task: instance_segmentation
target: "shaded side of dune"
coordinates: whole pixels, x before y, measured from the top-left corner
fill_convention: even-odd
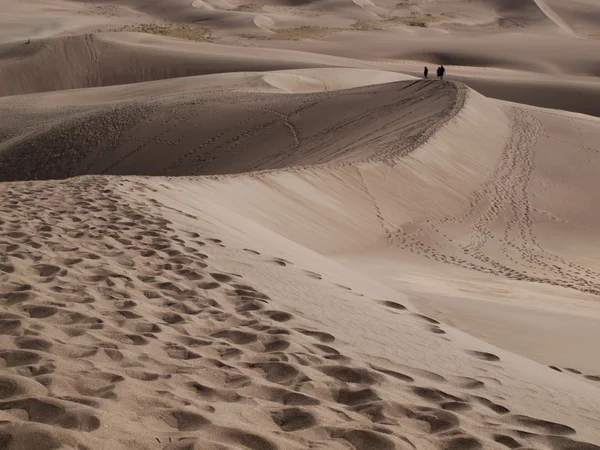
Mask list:
[[[327,164],[340,164],[389,159],[405,155],[423,142],[461,108],[466,87],[434,81],[405,81],[339,91],[298,95],[212,92],[157,101],[137,101],[103,107],[80,116],[53,123],[24,137],[17,137],[0,144],[0,181],[65,178],[87,174],[184,176],[228,174]]]

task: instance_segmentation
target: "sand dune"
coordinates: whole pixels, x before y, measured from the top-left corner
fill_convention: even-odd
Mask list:
[[[422,72],[422,65],[408,67],[400,62],[395,63],[389,59],[417,59],[428,65],[443,64],[450,67],[448,76],[488,96],[504,100],[521,102],[533,105],[600,116],[600,85],[594,80],[600,71],[595,56],[599,47],[585,42],[576,48],[562,39],[545,37],[543,41],[531,37],[525,45],[518,36],[492,40],[483,37],[477,41],[457,38],[451,42],[442,42],[434,36],[406,36],[401,51],[390,36],[379,43],[374,54],[371,44],[355,33],[345,33],[343,42],[351,41],[352,45],[341,48],[337,41],[293,44],[307,51],[302,52],[279,49],[254,48],[249,52],[247,47],[191,41],[142,33],[102,33],[41,40],[26,46],[22,42],[0,45],[0,96],[5,96],[101,86],[110,86],[206,74],[312,68],[368,68],[373,70],[406,72],[419,76]],[[511,79],[504,79],[486,68],[512,69]],[[569,46],[564,53],[550,55],[551,48]],[[561,75],[565,73],[585,74],[587,79]],[[274,41],[272,45],[291,47],[284,41]],[[376,61],[357,59],[368,55]],[[35,68],[40,66],[46,67],[42,73]],[[322,54],[335,53],[338,57]]]
[[[137,33],[105,33],[44,40],[27,45],[22,43],[6,45],[0,51],[0,95],[11,95],[60,90],[125,84],[195,75],[245,71],[261,71],[316,67],[332,67],[344,65],[345,59],[327,58],[317,55],[260,50],[249,53],[242,48],[186,41],[180,39]],[[46,67],[43,73],[36,70],[38,66]]]
[[[600,332],[600,261],[597,240],[600,119],[598,5],[590,0],[409,0],[272,0],[258,4],[236,0],[0,1],[0,279],[0,449],[331,450],[411,449],[426,450],[600,450],[600,362],[595,358]],[[444,82],[432,76],[439,63],[448,68]],[[430,80],[421,79],[424,65],[430,66]]]
[[[183,101],[177,97],[156,102],[141,101],[116,104],[77,115],[75,119],[67,112],[65,121],[58,121],[53,113],[46,130],[36,129],[28,136],[9,139],[0,146],[1,179],[5,181],[58,178],[87,174],[180,175],[209,175],[275,169],[296,166],[386,159],[393,156],[406,154],[426,138],[461,106],[464,89],[451,84],[416,80],[333,92],[299,95],[236,93],[204,93],[196,98],[188,97]],[[174,111],[166,121],[164,108]]]
[[[571,2],[562,2],[555,0],[545,0],[545,4],[551,8],[555,15],[559,17],[561,21],[565,23],[577,36],[585,37],[598,38],[598,20],[600,16],[600,5],[596,2],[588,0],[579,0]]]

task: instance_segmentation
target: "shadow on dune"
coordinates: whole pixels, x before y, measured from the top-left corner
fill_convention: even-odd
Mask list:
[[[311,94],[279,94],[212,92],[181,97],[174,96],[158,101],[141,100],[94,108],[82,114],[68,115],[62,120],[49,121],[47,127],[25,136],[9,139],[0,145],[0,181],[42,179],[58,179],[88,174],[184,176],[227,174],[325,164],[340,164],[389,159],[407,154],[427,139],[439,127],[459,110],[465,95],[461,86],[433,81],[406,81],[340,91]]]

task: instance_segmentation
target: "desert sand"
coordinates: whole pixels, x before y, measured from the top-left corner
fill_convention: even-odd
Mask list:
[[[355,449],[477,450],[494,449],[600,450],[600,248],[598,243],[600,188],[600,5],[592,0],[285,1],[252,3],[230,0],[0,1],[0,449],[22,449]],[[435,68],[442,63],[448,69],[443,81],[435,78]]]

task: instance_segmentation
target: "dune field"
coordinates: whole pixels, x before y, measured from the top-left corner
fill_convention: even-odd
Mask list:
[[[235,0],[0,0],[0,450],[45,449],[285,450],[289,449],[544,450],[600,450],[600,361],[596,356],[600,333],[600,183],[600,4],[594,0],[270,0],[259,4]],[[434,76],[439,64],[447,68],[443,81]]]

